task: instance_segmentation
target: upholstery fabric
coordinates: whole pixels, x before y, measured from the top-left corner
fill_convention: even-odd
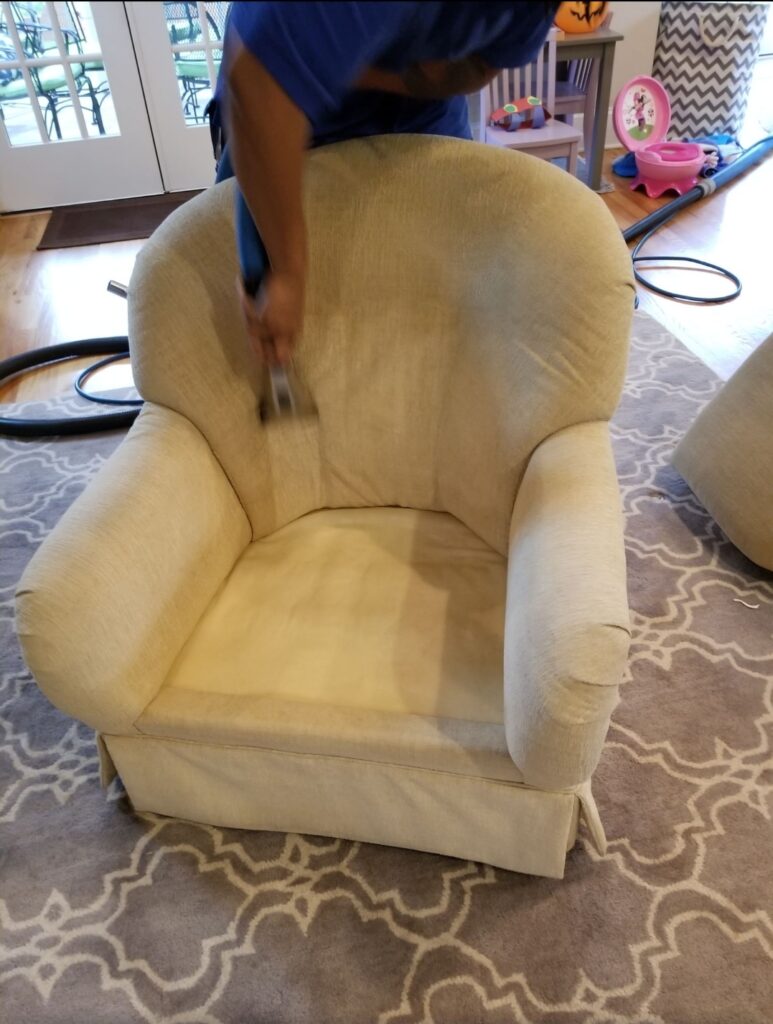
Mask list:
[[[673,464],[733,543],[749,558],[762,567],[773,571],[773,335],[746,360],[699,415],[674,452]]]
[[[246,549],[167,675],[166,685],[204,692],[273,697],[392,712],[502,723],[502,670],[506,561],[450,515],[403,509],[333,509],[310,514]],[[228,676],[220,675],[223,664],[230,666]]]
[[[106,746],[137,810],[149,810],[188,820],[235,827],[330,835],[465,857],[513,870],[562,878],[566,852],[573,845],[584,793],[552,793],[483,778],[348,759],[253,748],[130,737],[105,737]]]
[[[510,782],[523,782],[523,777],[509,755],[502,723],[475,722],[468,719],[408,714],[311,701],[296,701],[262,695],[239,695],[164,687],[136,722],[137,731],[147,736],[174,737],[193,742],[256,747],[375,761]]]
[[[179,650],[251,536],[244,511],[202,437],[189,421],[169,410],[147,405],[123,442],[93,482],[74,503],[32,559],[21,580],[16,595],[17,628],[25,657],[45,693],[59,708],[101,731],[131,732],[134,720],[157,692]]]
[[[301,753],[342,756],[518,782],[522,778],[507,750],[504,733],[502,673],[507,562],[450,515],[409,509],[324,510],[307,516],[247,548],[180,653],[159,694],[136,723],[140,732],[204,742],[261,746]]]
[[[400,506],[449,512],[505,556],[514,497],[531,451],[547,436],[572,423],[610,418],[622,388],[632,305],[630,262],[616,226],[598,197],[557,168],[525,156],[461,140],[394,135],[324,147],[308,155],[305,201],[310,247],[305,330],[298,346],[297,367],[310,385],[320,412],[319,422],[263,427],[255,415],[258,374],[245,345],[234,295],[236,273],[231,222],[232,182],[219,184],[168,219],[140,253],[130,287],[130,332],[135,375],[143,396],[189,417],[207,438],[249,514],[255,540],[312,510],[324,507]]]
[[[505,651],[505,697],[508,748],[529,783],[550,789],[577,785],[596,768],[625,664],[630,638],[620,500],[607,423],[583,423],[554,434],[541,444],[531,458],[516,501],[511,528]]]
[[[109,779],[112,759],[136,808],[240,827],[298,829],[477,858],[516,870],[560,876],[581,808],[599,844],[605,841],[588,786],[617,695],[628,639],[621,521],[606,424],[621,391],[633,303],[630,261],[619,233],[600,200],[568,175],[532,157],[456,140],[406,136],[353,141],[316,150],[308,156],[305,199],[311,243],[306,322],[296,362],[319,407],[319,421],[261,423],[257,414],[259,371],[244,339],[235,292],[231,184],[216,186],[172,215],[142,250],[130,287],[130,339],[135,377],[148,404],[123,445],[40,549],[20,583],[17,615],[28,663],[49,698],[102,733],[103,777]]]

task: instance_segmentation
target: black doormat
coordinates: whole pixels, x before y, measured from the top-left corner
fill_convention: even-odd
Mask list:
[[[41,250],[148,238],[167,216],[189,199],[199,194],[200,189],[159,195],[85,204],[66,206],[54,209],[37,249]]]

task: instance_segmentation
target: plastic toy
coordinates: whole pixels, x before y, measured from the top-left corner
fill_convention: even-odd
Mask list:
[[[491,114],[489,118],[489,125],[503,128],[509,132],[525,128],[531,128],[538,129],[543,127],[550,116],[539,98],[534,96],[529,96],[506,104]]]
[[[621,143],[635,155],[637,175],[630,187],[634,189],[643,187],[650,198],[657,197],[670,189],[681,195],[693,188],[706,159],[703,149],[699,144],[691,142],[665,142],[670,123],[671,111],[668,95],[660,82],[648,76],[637,76],[624,85],[616,97],[613,113],[613,121],[616,134]]]

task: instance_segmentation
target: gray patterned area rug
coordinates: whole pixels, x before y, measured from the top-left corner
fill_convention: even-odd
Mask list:
[[[610,843],[602,858],[582,833],[562,881],[537,879],[447,858],[318,837],[225,830],[133,813],[118,782],[100,791],[94,736],[47,704],[23,666],[13,629],[13,588],[31,553],[121,440],[116,434],[38,442],[0,442],[2,466],[2,731],[0,1018],[5,1024],[474,1024],[769,1024],[773,1018],[773,772],[770,737],[773,720],[773,577],[758,570],[734,549],[668,464],[673,445],[720,383],[657,323],[638,314],[627,388],[613,427],[626,519],[633,639],[628,676],[594,785]]]

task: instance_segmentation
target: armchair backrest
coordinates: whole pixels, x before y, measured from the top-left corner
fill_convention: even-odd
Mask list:
[[[309,153],[305,181],[310,265],[304,330],[295,360],[319,407],[319,420],[261,424],[256,413],[260,373],[244,337],[237,300],[231,181],[213,187],[169,217],[140,253],[130,287],[130,339],[136,380],[145,399],[173,408],[195,423],[208,441],[249,514],[256,538],[321,507],[405,506],[451,512],[496,549],[505,553],[512,505],[530,453],[545,437],[572,423],[610,418],[622,388],[633,299],[630,261],[619,231],[598,197],[566,173],[534,158],[458,140],[418,136],[385,136],[324,147]]]

